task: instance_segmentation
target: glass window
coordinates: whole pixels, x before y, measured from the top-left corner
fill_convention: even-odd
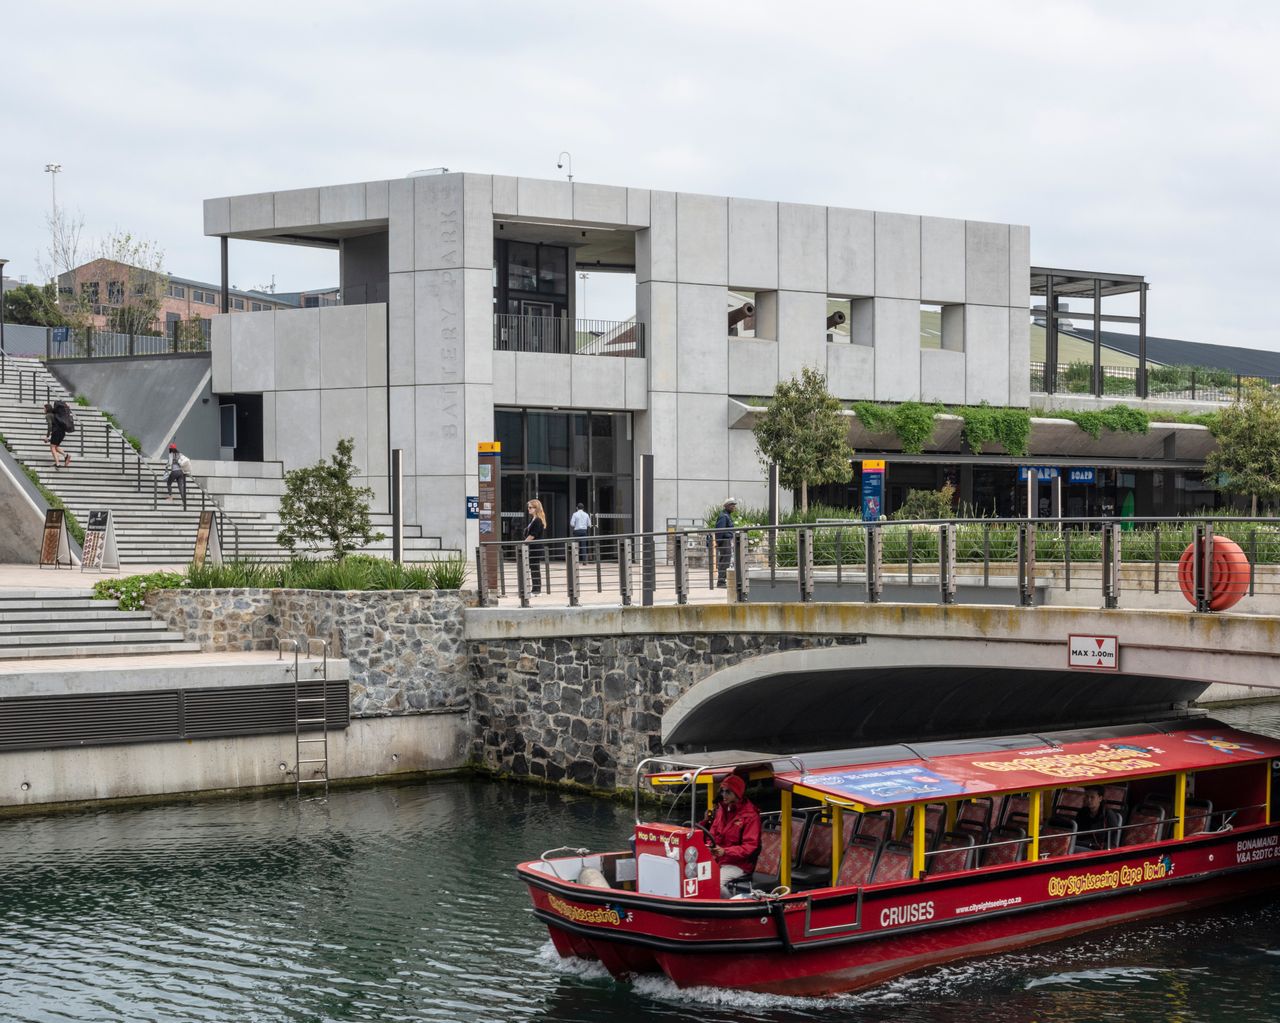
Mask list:
[[[575,413],[573,417],[573,469],[577,472],[587,473],[591,468],[590,462],[589,431],[590,422],[587,413]]]
[[[538,289],[543,294],[567,295],[567,249],[547,246],[541,246],[539,252]]]
[[[124,283],[119,281],[110,281],[107,288],[108,294],[108,303],[113,304],[119,304],[124,302]]]
[[[507,244],[508,264],[508,290],[537,291],[537,247],[533,244],[518,242],[511,242]]]
[[[568,469],[570,453],[569,415],[565,413],[529,411],[527,415],[528,440],[527,467],[531,469]]]
[[[509,468],[513,469],[523,465],[524,459],[523,426],[523,417],[520,411],[495,410],[495,438],[501,445],[501,463],[505,474]]]
[[[235,298],[231,300],[232,307],[237,310],[243,311],[245,308],[245,303],[243,299],[239,298]]]
[[[593,470],[598,473],[611,473],[619,470],[614,456],[613,419],[607,414],[593,414],[591,418],[591,441]]]

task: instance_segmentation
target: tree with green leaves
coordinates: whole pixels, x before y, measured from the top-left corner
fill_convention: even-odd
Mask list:
[[[61,326],[66,322],[59,307],[56,286],[51,283],[42,286],[28,283],[6,291],[4,295],[4,317],[7,322],[35,326]]]
[[[765,467],[777,463],[781,485],[801,492],[801,511],[808,511],[808,486],[847,481],[852,477],[853,448],[847,443],[848,421],[841,414],[841,403],[829,393],[825,376],[806,365],[799,376],[778,383],[766,413],[759,417],[753,429],[761,462]]]
[[[369,502],[373,495],[371,489],[354,485],[353,438],[343,438],[338,441],[336,453],[327,461],[321,460],[314,465],[289,471],[284,476],[286,491],[281,501],[280,515],[282,526],[277,541],[293,554],[300,545],[316,550],[327,547],[335,559],[341,560],[349,553],[384,538],[384,534],[372,530]]]
[[[1220,412],[1214,432],[1218,447],[1206,457],[1206,470],[1218,490],[1251,496],[1251,514],[1257,516],[1260,499],[1267,503],[1280,499],[1280,397],[1269,387],[1259,383],[1247,384],[1239,400]]]

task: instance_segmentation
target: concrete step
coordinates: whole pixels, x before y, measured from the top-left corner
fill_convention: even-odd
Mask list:
[[[18,610],[0,609],[0,625],[8,623],[31,623],[36,624],[49,622],[51,615],[65,616],[58,619],[60,628],[64,627],[67,621],[86,623],[94,621],[105,621],[152,620],[150,612],[142,610],[138,611],[124,611],[114,608],[115,602],[95,601],[86,601],[85,604],[109,604],[113,606],[102,609],[86,606],[63,608],[37,608]]]
[[[84,618],[80,612],[52,620],[16,622],[0,621],[0,645],[16,637],[31,637],[34,641],[44,642],[43,636],[51,635],[58,639],[71,635],[85,636],[109,633],[113,636],[138,636],[142,634],[169,631],[167,623],[155,620],[145,613],[116,612],[110,618]]]
[[[8,650],[15,647],[32,648],[51,645],[68,646],[106,646],[122,643],[136,646],[154,643],[160,644],[184,641],[183,634],[165,628],[160,630],[137,630],[117,629],[113,631],[73,631],[65,628],[57,633],[0,634],[0,658],[6,656]]]
[[[0,660],[18,659],[120,656],[142,654],[199,653],[200,649],[198,643],[176,642],[93,644],[38,645],[22,647],[0,647]]]

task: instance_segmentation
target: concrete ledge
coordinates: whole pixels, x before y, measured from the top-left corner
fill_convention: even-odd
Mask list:
[[[7,753],[0,756],[0,809],[47,810],[66,804],[95,800],[177,796],[291,784],[295,750],[292,734]],[[337,781],[459,769],[467,763],[470,735],[465,712],[354,720],[348,729],[329,734],[330,778]]]

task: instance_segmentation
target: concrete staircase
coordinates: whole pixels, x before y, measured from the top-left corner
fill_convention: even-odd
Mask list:
[[[15,456],[36,473],[46,488],[59,497],[83,525],[91,508],[112,510],[121,564],[186,565],[191,559],[201,510],[211,506],[219,508],[223,558],[278,562],[290,557],[275,541],[280,528],[279,498],[284,486],[279,465],[265,467],[266,478],[252,481],[258,492],[254,501],[239,501],[243,481],[237,475],[227,482],[211,476],[212,494],[197,470],[188,481],[187,508],[183,509],[175,486],[173,501],[166,500],[163,461],[141,457],[96,407],[76,405],[72,394],[36,359],[7,357],[0,383],[0,433]],[[69,468],[55,467],[45,442],[44,401],[65,400],[72,408],[77,430],[68,436],[62,448],[72,457]],[[442,548],[439,538],[423,536],[420,527],[405,526],[405,561],[426,561],[458,554]],[[388,538],[365,549],[370,553],[390,555],[390,515],[374,515],[375,524]],[[229,463],[201,463],[215,467]]]
[[[170,631],[165,623],[155,620],[148,611],[121,611],[115,601],[93,600],[90,590],[52,589],[0,590],[0,660],[199,652],[199,644],[184,641],[181,633]]]

